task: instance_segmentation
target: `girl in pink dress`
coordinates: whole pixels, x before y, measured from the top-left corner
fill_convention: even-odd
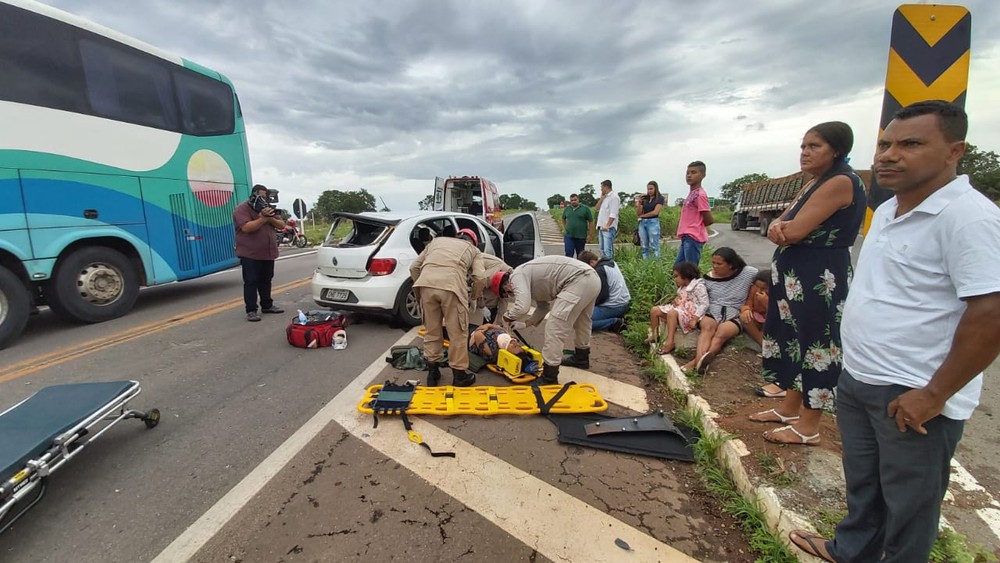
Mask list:
[[[678,289],[676,298],[668,305],[653,305],[650,311],[650,335],[646,340],[646,344],[654,344],[659,338],[659,327],[662,320],[667,323],[666,340],[658,351],[661,355],[671,353],[675,347],[675,336],[678,326],[685,334],[698,327],[698,322],[708,309],[709,301],[707,290],[696,265],[688,261],[674,265],[673,271],[675,283]]]

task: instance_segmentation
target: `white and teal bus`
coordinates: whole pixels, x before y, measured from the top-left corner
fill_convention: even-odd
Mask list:
[[[200,277],[236,265],[232,212],[237,202],[247,197],[250,180],[249,159],[241,110],[231,82],[218,73],[82,19],[41,4],[20,0],[0,0],[0,348],[20,335],[33,308],[45,304],[59,316],[79,322],[100,322],[122,316],[132,309],[141,287]]]

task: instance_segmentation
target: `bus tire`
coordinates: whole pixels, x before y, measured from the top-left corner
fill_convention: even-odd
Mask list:
[[[18,277],[8,269],[0,266],[0,349],[4,348],[18,337],[25,327],[31,311],[31,301],[29,291]]]
[[[396,316],[404,323],[408,326],[419,326],[422,322],[422,316],[420,302],[413,290],[413,281],[407,280],[403,285],[397,298],[396,311]]]
[[[96,246],[82,248],[74,251],[57,264],[53,277],[45,286],[44,291],[49,307],[59,316],[70,321],[86,323],[98,323],[123,316],[133,308],[139,294],[139,278],[132,263],[121,252],[107,247]]]

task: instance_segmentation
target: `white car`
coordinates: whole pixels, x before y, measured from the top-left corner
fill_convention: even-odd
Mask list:
[[[479,247],[482,252],[498,256],[514,267],[544,254],[536,217],[531,213],[521,213],[505,219],[506,227],[503,234],[479,217],[463,213],[440,211],[422,211],[411,213],[393,212],[337,213],[326,238],[317,251],[317,265],[312,282],[313,299],[318,305],[335,309],[390,313],[408,325],[415,326],[421,323],[420,303],[413,294],[409,268],[426,244],[436,236],[453,236],[462,228],[472,228],[479,236]]]

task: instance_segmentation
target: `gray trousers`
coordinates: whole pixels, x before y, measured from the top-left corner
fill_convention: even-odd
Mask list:
[[[887,411],[888,403],[910,389],[899,385],[879,386],[858,382],[846,370],[840,376],[837,389],[837,421],[843,443],[843,463],[847,486],[848,515],[837,525],[835,538],[825,544],[829,553],[838,562],[909,562],[927,561],[938,532],[941,503],[948,487],[951,459],[962,436],[965,422],[940,415],[923,424],[928,433],[925,437],[910,429],[901,433]]]
[[[544,365],[560,365],[562,360],[563,346],[569,335],[574,334],[574,348],[589,348],[592,328],[592,314],[596,299],[601,289],[600,279],[596,271],[590,270],[569,283],[550,304],[550,310],[546,320],[545,337],[542,353]]]

